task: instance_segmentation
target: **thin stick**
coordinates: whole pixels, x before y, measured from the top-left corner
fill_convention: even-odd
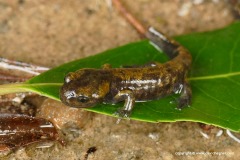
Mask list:
[[[33,75],[38,75],[43,72],[47,70],[49,70],[49,68],[38,66],[30,64],[29,64],[22,62],[10,60],[4,58],[0,58],[0,67],[12,70],[19,70],[24,72],[29,73]]]
[[[145,37],[146,33],[146,29],[133,15],[129,12],[128,11],[122,4],[120,1],[121,0],[112,0],[114,5],[115,5],[116,9],[120,10],[119,11],[127,20],[141,35]]]
[[[10,74],[13,72],[9,73],[7,73],[3,71],[0,71],[0,80],[3,80],[13,82],[21,82],[25,81],[34,76],[38,75],[43,72],[49,70],[49,68],[35,65],[30,64],[22,62],[11,60],[3,58],[0,58],[0,68],[3,68],[9,70],[17,70],[30,74],[29,76],[22,76]]]

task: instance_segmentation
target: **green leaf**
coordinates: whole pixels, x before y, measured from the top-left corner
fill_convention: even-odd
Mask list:
[[[229,129],[235,131],[240,131],[240,105],[238,97],[240,97],[240,67],[239,63],[240,57],[240,23],[237,22],[225,28],[211,32],[201,33],[197,33],[176,37],[176,39],[192,53],[193,59],[193,64],[189,78],[193,92],[192,107],[185,108],[180,111],[176,109],[176,104],[169,103],[176,98],[171,96],[158,100],[142,103],[136,103],[134,110],[131,116],[132,119],[150,122],[164,122],[187,121],[201,122]],[[151,61],[156,61],[165,62],[167,59],[165,55],[158,51],[146,40],[139,42],[130,44],[93,56],[71,62],[52,69],[30,80],[23,84],[16,84],[16,89],[13,85],[1,86],[0,94],[12,91],[8,88],[12,86],[15,90],[24,91],[31,91],[59,100],[59,89],[63,82],[64,77],[68,72],[77,70],[81,68],[100,68],[103,64],[108,63],[114,67],[118,67],[123,65],[142,64]],[[99,104],[94,107],[86,109],[92,111],[113,116],[113,114],[118,108],[123,106],[123,102],[116,105]]]

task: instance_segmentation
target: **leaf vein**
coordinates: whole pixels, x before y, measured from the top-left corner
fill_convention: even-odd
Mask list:
[[[238,110],[240,111],[240,109],[237,108],[229,104],[222,101],[221,101],[213,96],[209,94],[200,88],[195,85],[194,84],[195,88],[196,88],[208,97],[218,102],[230,107],[233,109]]]
[[[240,86],[240,83],[230,78],[226,78],[233,83],[234,83],[239,86]]]
[[[202,46],[202,48],[198,50],[198,51],[196,55],[192,64],[192,66],[194,66],[198,59],[201,54],[202,51],[206,48],[208,43],[211,38],[210,37],[206,39],[206,40]]]
[[[195,77],[190,77],[189,79],[190,81],[201,80],[217,79],[220,78],[226,78],[234,76],[239,76],[240,74],[240,72],[234,72],[230,73],[220,74],[207,76]]]

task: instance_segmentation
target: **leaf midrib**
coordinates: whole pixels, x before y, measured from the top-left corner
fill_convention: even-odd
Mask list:
[[[53,83],[49,82],[51,83],[26,83],[21,86],[37,86],[35,85],[42,86],[50,86],[48,85],[55,86],[61,86],[64,84],[62,83]]]
[[[215,79],[226,78],[240,75],[240,72],[233,72],[231,73],[219,74],[215,75],[207,76],[193,77],[191,77],[187,80],[193,81],[202,80]]]

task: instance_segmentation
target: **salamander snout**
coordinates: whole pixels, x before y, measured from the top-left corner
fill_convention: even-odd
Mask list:
[[[108,82],[104,80],[103,76],[100,74],[96,74],[91,70],[83,70],[85,69],[78,71],[77,72],[68,74],[65,78],[65,82],[61,88],[60,91],[60,98],[63,103],[69,106],[77,108],[82,108],[91,107],[98,103],[101,103],[109,91],[109,84]]]

